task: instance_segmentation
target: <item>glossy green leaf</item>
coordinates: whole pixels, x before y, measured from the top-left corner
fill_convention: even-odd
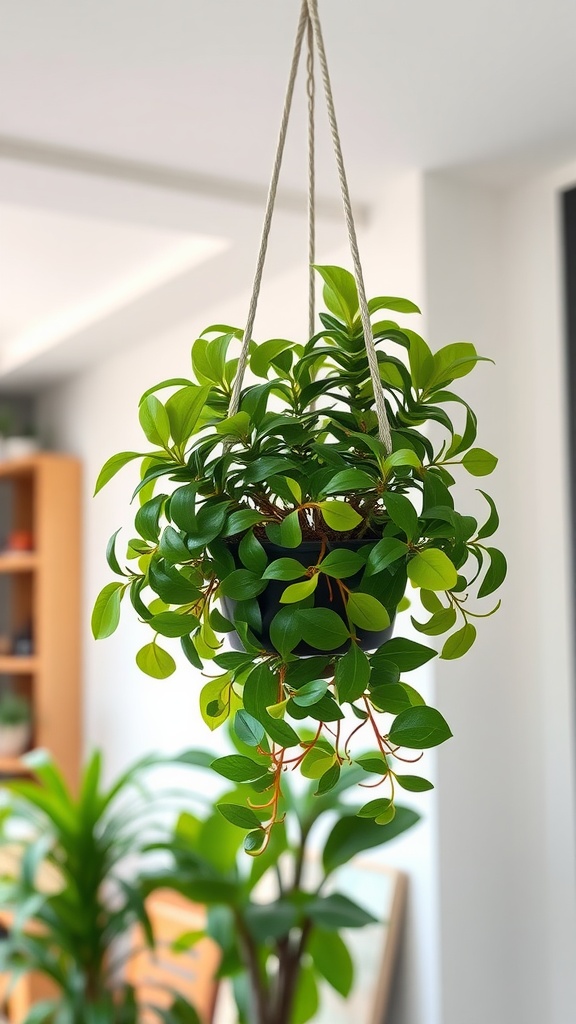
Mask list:
[[[142,453],[129,451],[127,452],[121,452],[110,457],[103,466],[99,474],[96,482],[94,494],[97,494],[107,482],[111,479],[127,464],[137,458],[143,457]]]
[[[357,644],[353,643],[347,653],[337,663],[335,675],[336,690],[339,703],[353,702],[359,699],[367,689],[370,677],[370,663],[367,657]]]
[[[507,565],[506,558],[500,550],[495,548],[487,548],[486,552],[489,557],[490,562],[489,567],[483,580],[478,592],[478,597],[482,598],[491,594],[501,586],[507,574]]]
[[[358,817],[362,818],[375,819],[389,810],[391,806],[391,800],[388,798],[376,798],[363,805],[357,813]]]
[[[92,614],[91,622],[92,632],[95,639],[103,639],[113,634],[119,623],[121,602],[124,591],[124,584],[118,581],[107,584],[100,592],[96,600]]]
[[[223,595],[238,601],[246,600],[258,596],[266,587],[266,582],[261,579],[259,574],[246,569],[236,569],[220,583],[220,589]]]
[[[347,578],[361,571],[364,567],[364,561],[361,555],[354,551],[342,548],[338,548],[329,552],[324,558],[320,564],[320,570],[330,577],[340,579]]]
[[[165,406],[153,395],[148,395],[141,403],[139,407],[139,420],[145,435],[151,443],[161,448],[167,447],[170,439],[170,422]]]
[[[234,728],[239,740],[250,747],[258,747],[263,741],[265,734],[265,730],[259,721],[242,708],[236,714],[234,721]]]
[[[142,538],[149,541],[153,544],[157,544],[160,532],[160,518],[165,500],[167,495],[158,495],[145,502],[139,509],[135,517],[135,528]]]
[[[383,496],[383,501],[387,511],[391,519],[405,534],[409,542],[416,538],[418,531],[418,516],[414,507],[408,498],[403,495],[392,492],[385,492]]]
[[[306,903],[306,915],[322,927],[337,930],[344,928],[361,928],[377,920],[367,911],[342,894],[338,893],[333,893],[327,896],[319,896]]]
[[[342,619],[332,609],[318,608],[311,609],[298,609],[295,614],[302,639],[315,648],[322,651],[329,651],[340,647],[348,638],[350,634]]]
[[[436,548],[429,548],[419,552],[408,562],[407,571],[408,577],[413,584],[431,591],[448,590],[457,585],[458,573],[453,564],[444,552]]]
[[[270,638],[274,647],[283,657],[287,657],[294,649],[302,638],[302,632],[298,616],[292,608],[284,607],[274,617],[270,626]]]
[[[383,464],[383,470],[388,475],[393,468],[400,467],[406,467],[419,468],[421,465],[421,461],[418,457],[415,452],[409,449],[401,449],[393,452],[386,458]]]
[[[301,578],[306,572],[305,566],[295,559],[287,557],[277,559],[269,563],[262,575],[263,579],[285,580],[289,581]]]
[[[491,474],[495,468],[498,461],[496,457],[484,449],[478,448],[468,450],[462,459],[462,464],[471,475],[478,476],[483,476]]]
[[[257,763],[247,757],[239,755],[230,755],[218,758],[211,762],[211,767],[213,770],[227,779],[235,783],[249,783],[259,778],[265,773],[265,769],[261,763]]]
[[[293,694],[292,699],[297,706],[302,707],[308,707],[314,705],[326,692],[328,688],[328,681],[319,679],[306,683]]]
[[[265,550],[262,545],[254,535],[254,531],[250,530],[243,537],[239,545],[239,556],[244,566],[248,569],[253,572],[262,574],[266,568],[268,563],[268,559]]]
[[[202,412],[208,400],[212,390],[210,386],[202,386],[190,385],[179,390],[167,400],[166,406],[170,427],[170,431],[175,444],[180,445],[186,442],[193,433]]]
[[[150,676],[157,679],[164,679],[173,674],[176,668],[175,662],[171,655],[160,647],[155,642],[151,642],[140,649],[136,655],[136,662],[141,671]]]
[[[120,527],[111,537],[108,542],[106,550],[106,559],[108,564],[112,571],[119,575],[125,576],[128,574],[123,571],[118,561],[116,554],[116,539],[121,531]]]
[[[241,440],[248,440],[251,429],[250,416],[245,412],[240,412],[223,420],[215,425],[215,429],[217,433],[223,436],[229,436]]]
[[[181,613],[169,611],[165,611],[153,616],[148,621],[150,627],[165,637],[179,638],[190,634],[193,630],[199,626],[199,621],[195,616],[190,613]]]
[[[318,502],[318,507],[322,510],[322,515],[327,525],[332,529],[343,532],[352,530],[362,522],[362,516],[350,505],[347,502],[335,500]]]
[[[390,538],[386,537],[376,543],[369,554],[366,565],[366,574],[367,576],[376,574],[385,570],[392,564],[407,555],[409,549],[407,544],[395,538]]]
[[[433,784],[424,778],[412,775],[396,775],[395,777],[398,784],[407,791],[414,792],[423,792],[428,791],[434,788]]]
[[[411,619],[412,623],[417,630],[422,633],[429,636],[436,636],[448,631],[453,627],[456,621],[457,614],[455,609],[451,607],[445,609],[443,608],[439,611],[433,614],[431,618],[425,623],[420,623],[413,616]]]
[[[351,273],[339,267],[333,266],[316,266],[315,268],[324,280],[325,284],[323,295],[326,308],[350,327],[358,313],[358,297],[356,283]]]
[[[306,755],[303,760],[301,768],[302,777],[314,780],[320,779],[333,765],[335,760],[335,755],[320,747],[313,747]]]
[[[382,604],[375,597],[364,593],[354,592],[349,594],[346,606],[347,614],[351,622],[363,629],[371,631],[380,631],[386,629],[390,624],[389,614]]]
[[[302,533],[299,520],[299,512],[295,510],[282,520],[279,526],[279,542],[281,546],[292,548],[298,547],[302,541]]]
[[[411,640],[398,637],[390,639],[376,651],[370,658],[373,668],[378,668],[380,664],[385,664],[388,660],[393,663],[403,672],[414,670],[424,665],[436,656],[437,652],[433,649]]]
[[[410,749],[427,749],[438,745],[450,738],[452,734],[446,721],[437,709],[426,706],[417,706],[408,709],[400,713],[393,722],[389,735],[390,742],[401,747],[406,747]]]
[[[473,644],[476,638],[476,629],[473,624],[468,623],[449,637],[442,648],[441,658],[445,660],[455,660],[465,655]]]
[[[285,588],[280,599],[281,603],[286,604],[290,604],[298,602],[310,596],[315,591],[318,584],[318,575],[315,575],[310,578],[298,583],[294,583]]]
[[[499,527],[499,515],[494,501],[489,494],[481,490],[479,490],[488,503],[490,508],[490,515],[482,527],[477,534],[477,539],[484,539],[493,535]]]
[[[261,825],[260,821],[253,810],[247,807],[235,804],[219,803],[215,805],[222,816],[237,827],[248,830],[260,829]]]
[[[351,490],[356,492],[374,487],[374,478],[362,470],[348,469],[337,472],[330,481],[323,489],[324,494],[328,495],[335,494],[340,494]]]

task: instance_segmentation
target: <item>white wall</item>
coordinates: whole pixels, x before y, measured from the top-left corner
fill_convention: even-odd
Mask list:
[[[475,653],[463,663],[437,664],[438,700],[456,735],[439,753],[438,857],[440,866],[442,1024],[572,1022],[576,1003],[576,908],[574,843],[572,615],[561,298],[556,188],[574,176],[561,174],[508,193],[497,193],[444,174],[428,175],[425,192],[427,301],[431,339],[435,344],[460,337],[476,341],[481,352],[496,359],[496,368],[478,368],[467,391],[480,417],[480,444],[499,453],[502,462],[486,488],[496,494],[502,513],[501,540],[510,561],[501,614],[483,625]]]
[[[502,613],[483,625],[475,652],[463,663],[436,667],[437,701],[456,734],[429,766],[439,788],[424,801],[425,823],[383,853],[411,873],[411,894],[404,951],[391,1020],[395,1024],[573,1024],[576,1001],[576,896],[575,889],[570,554],[567,501],[561,313],[555,191],[573,176],[567,171],[511,193],[498,193],[447,174],[411,175],[387,183],[373,224],[361,239],[369,292],[405,293],[426,306],[428,331],[435,346],[466,338],[497,360],[497,367],[481,366],[466,385],[480,416],[480,443],[501,455],[500,469],[487,484],[502,504],[502,540],[511,564]],[[97,590],[109,578],[102,551],[128,501],[130,472],[126,469],[95,501],[89,496],[99,467],[112,451],[139,446],[136,406],[139,395],[154,379],[187,372],[189,348],[197,329],[212,321],[242,323],[248,296],[229,296],[170,334],[121,352],[45,396],[42,410],[58,444],[82,456],[86,472],[85,534],[86,538],[85,622]],[[104,747],[110,772],[150,747],[171,750],[207,739],[197,713],[198,676],[188,667],[164,683],[146,679],[134,667],[133,656],[146,631],[127,616],[118,635],[96,645],[85,628],[86,744]],[[300,270],[266,281],[256,332],[258,337],[305,332],[305,305],[292,297],[305,288],[305,274]],[[349,263],[345,250],[321,255],[327,261]],[[470,480],[470,503],[480,513],[482,506]],[[433,697],[434,680],[422,680]]]

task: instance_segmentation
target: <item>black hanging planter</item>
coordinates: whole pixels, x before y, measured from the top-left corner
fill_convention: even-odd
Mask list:
[[[285,581],[269,580],[265,591],[256,598],[260,611],[263,628],[259,631],[249,627],[267,653],[278,654],[270,639],[270,626],[278,611],[289,606],[280,602],[282,595],[287,585]],[[265,541],[260,541],[270,561],[285,557],[294,559],[306,567],[314,565],[318,562],[322,547],[321,541],[302,541],[298,548],[288,548]],[[334,580],[329,581],[325,575],[321,574],[314,595],[314,607],[333,610],[347,623],[344,605],[340,591]],[[385,630],[371,631],[357,627],[355,632],[361,649],[365,651],[373,651],[392,637],[394,626],[393,616],[390,624]],[[298,656],[317,656],[324,652],[302,640],[294,649],[292,653]],[[361,539],[339,540],[334,548],[357,551],[371,541]],[[233,622],[238,602],[222,594],[220,598],[224,615]],[[233,650],[244,651],[242,643],[235,630],[228,634],[228,640]],[[346,585],[352,589],[358,585],[362,575],[361,571],[346,579]],[[239,544],[228,545],[238,567],[243,567],[238,552]],[[328,653],[337,654],[345,652],[349,645],[348,641]]]

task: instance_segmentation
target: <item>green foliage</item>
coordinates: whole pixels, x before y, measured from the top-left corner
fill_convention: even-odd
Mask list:
[[[384,844],[418,823],[418,814],[401,806],[388,824],[356,817],[342,795],[358,781],[359,768],[344,762],[337,786],[318,798],[315,780],[293,788],[286,780],[280,809],[284,819],[271,834],[262,827],[259,819],[265,817],[266,794],[251,793],[252,810],[246,807],[246,783],[262,770],[262,754],[244,755],[242,742],[232,733],[238,752],[211,760],[211,768],[236,784],[203,816],[181,815],[168,842],[162,847],[171,860],[167,870],[149,877],[149,886],[169,887],[192,900],[200,899],[209,905],[206,933],[221,947],[222,959],[218,975],[232,982],[240,1019],[255,1024],[274,1021],[290,1024],[308,1020],[316,1013],[322,997],[321,982],[330,986],[344,999],[354,989],[354,961],[347,944],[347,930],[372,924],[385,909],[354,902],[344,890],[339,871],[357,852]],[[177,939],[175,950],[188,950],[205,933],[196,932]],[[242,848],[254,857],[250,863],[242,853]],[[315,746],[307,757],[320,752]],[[198,761],[206,767],[201,751]]]
[[[369,737],[379,748],[370,763],[387,787],[379,813],[361,824],[372,829],[394,821],[394,754],[442,743],[452,735],[445,721],[403,677],[437,655],[434,648],[390,635],[397,614],[418,591],[423,609],[411,617],[416,630],[439,645],[444,660],[462,657],[476,640],[476,622],[499,609],[492,598],[507,574],[504,554],[485,543],[499,527],[495,501],[482,490],[489,516],[480,523],[458,504],[458,479],[491,474],[498,460],[477,444],[477,415],[452,387],[484,361],[470,342],[450,343],[434,353],[420,334],[388,317],[420,312],[408,299],[378,295],[369,305],[392,441],[390,452],[381,444],[354,278],[340,267],[316,267],[322,279],[327,312],[320,313],[321,331],[304,343],[277,338],[249,346],[250,367],[258,382],[243,385],[237,410],[230,407],[237,358],[231,354],[242,332],[226,325],[212,325],[193,343],[192,378],[171,378],[146,391],[138,412],[150,451],[112,456],[99,476],[98,489],[126,464],[141,458],[135,531],[123,560],[116,533],[108,545],[107,561],[116,577],[97,597],[92,624],[95,637],[107,637],[117,628],[124,593],[151,636],[135,657],[142,671],[161,680],[176,670],[171,647],[179,643],[187,659],[208,677],[199,694],[202,717],[211,730],[231,720],[246,760],[220,763],[214,768],[249,792],[270,792],[268,819],[256,824],[248,814],[244,819],[246,852],[261,855],[281,817],[282,773],[278,750],[314,782],[319,798],[336,790],[357,738]],[[221,647],[227,634],[235,634],[240,653],[225,653]],[[230,822],[240,825],[240,812],[221,809]],[[252,751],[260,773],[245,763]],[[490,601],[487,611],[474,599]]]
[[[57,998],[35,1006],[26,1022],[44,1021],[48,1024],[138,1024],[142,1017],[133,991],[112,969],[116,946],[138,924],[145,942],[152,947],[154,936],[143,898],[153,887],[143,874],[143,859],[150,843],[165,839],[167,831],[155,823],[161,802],[158,795],[153,799],[143,784],[145,771],[163,759],[148,757],[131,767],[109,787],[103,786],[101,755],[94,753],[85,768],[78,795],[72,793],[56,765],[45,751],[35,751],[25,759],[36,780],[11,782],[8,792],[8,805],[4,812],[2,842],[14,849],[14,873],[1,878],[0,906],[13,916],[9,936],[0,943],[0,969],[19,977],[32,972],[46,977],[57,990]],[[194,1009],[177,998],[169,1009],[153,1011],[155,1020],[178,1024],[200,1024]],[[206,764],[208,760],[198,752],[189,752],[182,758],[189,763]]]

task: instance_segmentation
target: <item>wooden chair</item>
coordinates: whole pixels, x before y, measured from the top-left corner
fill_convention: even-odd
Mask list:
[[[173,893],[162,890],[147,899],[147,907],[155,934],[156,946],[154,951],[146,949],[140,928],[136,929],[133,939],[134,956],[130,959],[127,970],[127,980],[135,987],[140,1004],[167,1007],[172,1000],[171,992],[176,992],[195,1007],[203,1024],[212,1024],[217,992],[216,974],[220,959],[220,948],[210,938],[202,938],[186,952],[175,953],[172,948],[174,941],[185,933],[203,930],[205,923],[205,908],[195,905]],[[142,1024],[150,1024],[157,1019],[150,1013],[142,1013]]]

